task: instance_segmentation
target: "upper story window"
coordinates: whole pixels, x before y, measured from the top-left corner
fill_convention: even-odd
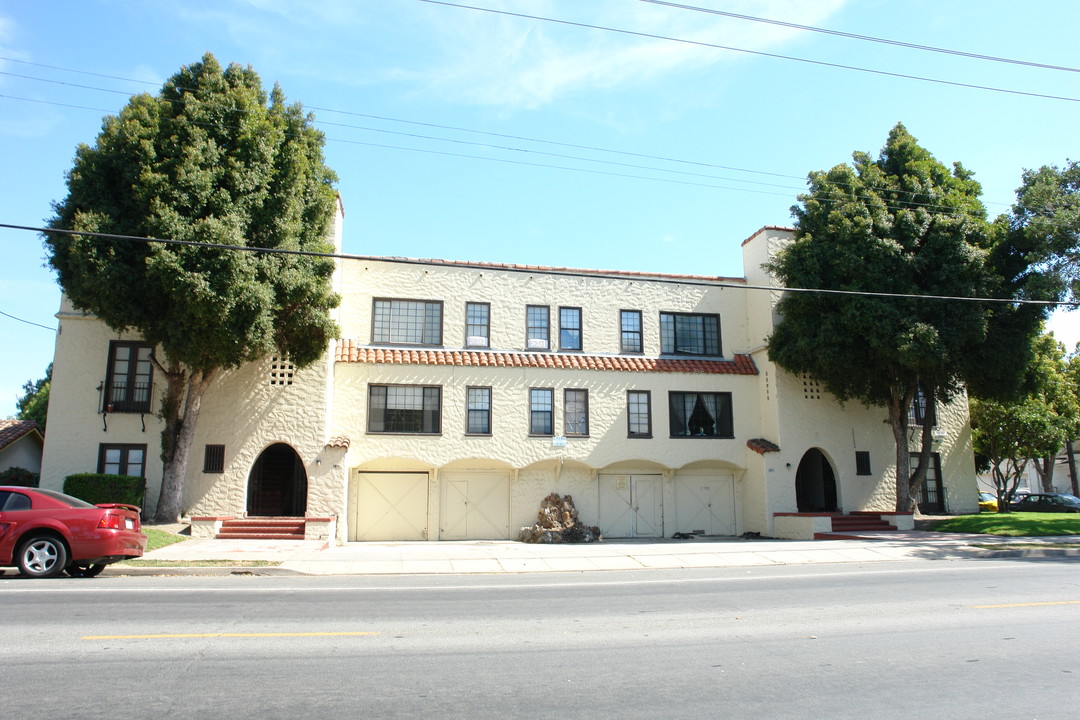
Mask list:
[[[559,331],[560,339],[560,350],[578,351],[582,350],[582,308],[570,307],[561,307],[559,311],[560,321]]]
[[[490,348],[490,303],[467,302],[466,307],[466,347]]]
[[[548,306],[529,305],[526,309],[526,345],[527,349],[542,350],[550,349],[550,315]]]
[[[153,377],[152,346],[146,343],[125,341],[110,342],[106,383],[105,408],[106,412],[149,412]]]
[[[936,416],[934,404],[930,402],[921,386],[916,388],[916,392],[911,405],[908,418],[909,426],[915,426],[936,425]]]
[[[492,400],[490,387],[468,387],[466,391],[467,395],[467,409],[466,434],[486,435],[491,434],[491,420]]]
[[[669,410],[670,436],[678,437],[733,438],[733,427],[731,393],[669,392]]]
[[[442,344],[442,303],[435,301],[383,299],[374,299],[372,343],[392,344],[437,345]]]
[[[628,438],[652,438],[651,415],[651,393],[647,391],[627,391]]]
[[[684,354],[717,356],[721,355],[719,316],[714,314],[660,313],[661,354]]]
[[[529,392],[529,434],[534,435],[553,435],[553,408],[554,402],[553,395],[554,391],[550,388],[532,388]]]
[[[637,310],[620,310],[620,353],[643,353],[642,329],[642,312]]]
[[[564,394],[564,434],[572,436],[585,436],[589,435],[588,422],[588,391],[583,389],[565,389]]]
[[[369,392],[368,433],[436,434],[440,432],[441,422],[441,388],[437,386],[399,385],[370,385]]]

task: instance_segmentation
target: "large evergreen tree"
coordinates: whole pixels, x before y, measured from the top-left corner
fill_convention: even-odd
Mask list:
[[[329,283],[335,266],[329,258],[204,247],[208,244],[332,253],[327,240],[336,206],[335,175],[323,162],[324,138],[298,104],[288,104],[278,86],[268,95],[254,70],[233,64],[223,69],[210,53],[168,80],[157,95],[134,96],[117,116],[107,116],[94,146],[80,145],[67,179],[68,197],[54,205],[50,228],[187,241],[190,246],[52,233],[45,236],[49,259],[63,289],[76,307],[91,312],[116,331],[133,330],[158,349],[154,359],[167,381],[161,398],[163,481],[155,519],[172,522],[180,512],[187,461],[202,399],[218,373],[275,352],[287,354],[299,368],[318,360],[337,330],[328,313],[339,302]]]
[[[795,240],[770,266],[786,287],[848,291],[854,294],[786,293],[777,306],[782,318],[769,340],[769,357],[788,371],[811,374],[842,401],[852,400],[885,408],[896,446],[896,510],[911,512],[931,458],[932,425],[924,422],[914,470],[909,450],[908,413],[917,392],[922,392],[929,403],[951,399],[967,385],[992,395],[1014,392],[1044,311],[1039,307],[948,300],[931,297],[1020,297],[1031,290],[1034,277],[1027,254],[1011,246],[1004,226],[988,223],[980,197],[981,187],[960,164],[946,169],[898,123],[877,159],[856,151],[853,163],[809,175],[809,190],[792,210],[796,220]]]

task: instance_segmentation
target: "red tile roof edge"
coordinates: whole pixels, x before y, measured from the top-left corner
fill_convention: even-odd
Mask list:
[[[776,444],[761,438],[747,440],[747,447],[756,452],[762,455],[768,452],[779,452],[781,448]]]
[[[32,433],[37,433],[40,438],[41,434],[34,420],[0,420],[0,449],[4,449],[18,440]]]
[[[620,356],[556,353],[397,348],[363,346],[352,340],[343,340],[336,346],[335,361],[345,363],[443,365],[489,367],[522,367],[566,369],[712,374],[757,375],[758,370],[752,358],[745,354],[735,354],[732,359],[712,360],[685,358],[653,358],[637,356]]]

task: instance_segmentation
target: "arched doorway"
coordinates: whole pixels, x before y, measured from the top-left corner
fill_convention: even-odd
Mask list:
[[[799,512],[838,512],[835,476],[830,463],[821,451],[812,447],[804,455],[798,467],[796,475],[796,491],[797,507]]]
[[[249,476],[247,510],[248,516],[277,516],[300,517],[305,514],[307,499],[307,476],[301,459],[292,447],[283,443],[277,443],[266,448],[255,462]]]

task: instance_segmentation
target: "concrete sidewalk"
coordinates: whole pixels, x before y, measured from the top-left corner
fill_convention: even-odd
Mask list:
[[[805,564],[812,563],[860,563],[917,559],[951,559],[981,557],[1023,557],[1080,556],[1080,549],[1018,548],[1009,546],[1065,542],[1080,543],[1079,537],[1016,538],[912,531],[904,532],[865,533],[856,539],[807,541],[727,538],[696,538],[692,540],[610,540],[599,543],[545,545],[503,541],[369,542],[328,547],[325,541],[279,541],[190,539],[145,554],[144,559],[167,561],[228,560],[241,565],[248,560],[278,561],[279,566],[254,568],[254,572],[318,575],[482,574],[731,567]],[[237,567],[188,568],[164,567],[159,568],[113,565],[105,570],[110,574],[230,574]],[[974,545],[993,545],[993,549],[980,548]]]

